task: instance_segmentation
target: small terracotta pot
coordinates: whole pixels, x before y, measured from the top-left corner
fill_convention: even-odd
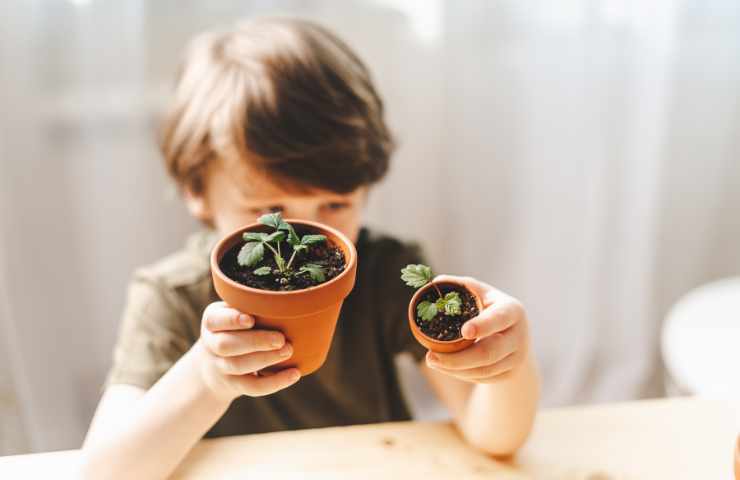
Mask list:
[[[254,316],[257,328],[281,331],[294,348],[292,358],[273,366],[269,370],[297,367],[303,375],[308,375],[321,367],[327,357],[343,301],[354,288],[357,264],[357,253],[354,245],[346,236],[334,229],[322,224],[308,221],[285,219],[299,230],[305,229],[326,236],[329,241],[341,249],[345,257],[346,268],[336,277],[319,285],[296,291],[274,291],[252,288],[231,280],[220,270],[219,263],[225,252],[241,241],[244,231],[267,232],[274,231],[271,227],[256,223],[243,227],[223,238],[214,248],[211,255],[211,271],[215,289],[221,299],[236,309]]]
[[[422,295],[436,286],[452,286],[467,291],[475,299],[479,312],[483,309],[482,303],[481,299],[461,283],[446,281],[444,282],[432,282],[419,289],[414,295],[409,303],[408,314],[409,325],[412,332],[417,341],[430,350],[442,353],[449,353],[458,351],[468,347],[474,343],[474,339],[465,339],[461,337],[455,340],[445,341],[437,340],[424,334],[416,324],[415,320],[416,316],[416,307],[419,302]]]

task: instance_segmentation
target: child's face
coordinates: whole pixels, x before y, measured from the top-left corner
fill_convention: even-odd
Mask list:
[[[356,242],[362,222],[362,214],[367,195],[368,187],[362,187],[348,194],[339,194],[324,190],[313,190],[308,193],[297,194],[285,191],[269,179],[242,166],[230,165],[226,167],[219,164],[210,167],[205,179],[204,194],[196,195],[186,192],[186,202],[191,213],[199,219],[212,223],[221,236],[249,223],[253,223],[261,215],[274,211],[281,211],[284,218],[290,218],[320,222],[335,228],[345,234],[351,241]]]

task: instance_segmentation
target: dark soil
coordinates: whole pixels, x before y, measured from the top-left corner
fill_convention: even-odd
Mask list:
[[[438,312],[434,318],[428,321],[422,319],[417,315],[414,320],[424,334],[436,340],[445,341],[455,340],[461,337],[461,327],[468,320],[478,315],[479,311],[473,295],[465,288],[443,284],[438,286],[443,295],[449,292],[454,291],[458,292],[462,301],[462,314],[451,316],[443,312]],[[431,288],[420,297],[418,303],[425,301],[434,302],[439,299],[439,295],[436,289]],[[416,304],[413,309],[416,311]]]
[[[299,252],[291,267],[291,271],[286,274],[281,274],[277,267],[273,254],[269,249],[265,249],[264,259],[256,265],[249,267],[239,265],[237,258],[239,252],[246,242],[240,241],[224,254],[219,264],[222,271],[227,277],[243,285],[259,289],[277,291],[290,291],[304,289],[326,282],[339,275],[347,265],[342,250],[328,240],[317,244],[310,245],[307,251]],[[309,263],[319,265],[325,268],[325,282],[317,282],[307,273],[297,274],[300,267]],[[287,242],[283,241],[280,246],[282,255],[287,264],[294,250]],[[253,273],[258,267],[269,266],[273,273],[262,276]],[[297,233],[302,236],[307,233],[314,234],[319,232],[307,231],[297,228]]]

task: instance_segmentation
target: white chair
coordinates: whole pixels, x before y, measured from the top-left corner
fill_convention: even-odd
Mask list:
[[[662,334],[662,352],[667,374],[666,385],[669,395],[689,394],[726,399],[740,399],[740,277],[733,277],[707,284],[688,293],[673,306],[665,321]]]

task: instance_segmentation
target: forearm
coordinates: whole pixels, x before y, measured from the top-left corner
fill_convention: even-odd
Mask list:
[[[528,354],[526,360],[517,368],[503,375],[492,383],[471,385],[469,393],[456,418],[456,422],[468,442],[480,449],[494,455],[505,456],[513,454],[525,441],[531,429],[536,414],[539,397],[539,377],[535,363]]]
[[[84,478],[106,479],[127,478],[165,478],[172,472],[191,448],[225,412],[231,402],[228,398],[215,396],[202,379],[198,366],[200,344],[195,345],[150,389],[137,401],[130,416],[115,426],[94,431],[83,445],[83,461]]]

